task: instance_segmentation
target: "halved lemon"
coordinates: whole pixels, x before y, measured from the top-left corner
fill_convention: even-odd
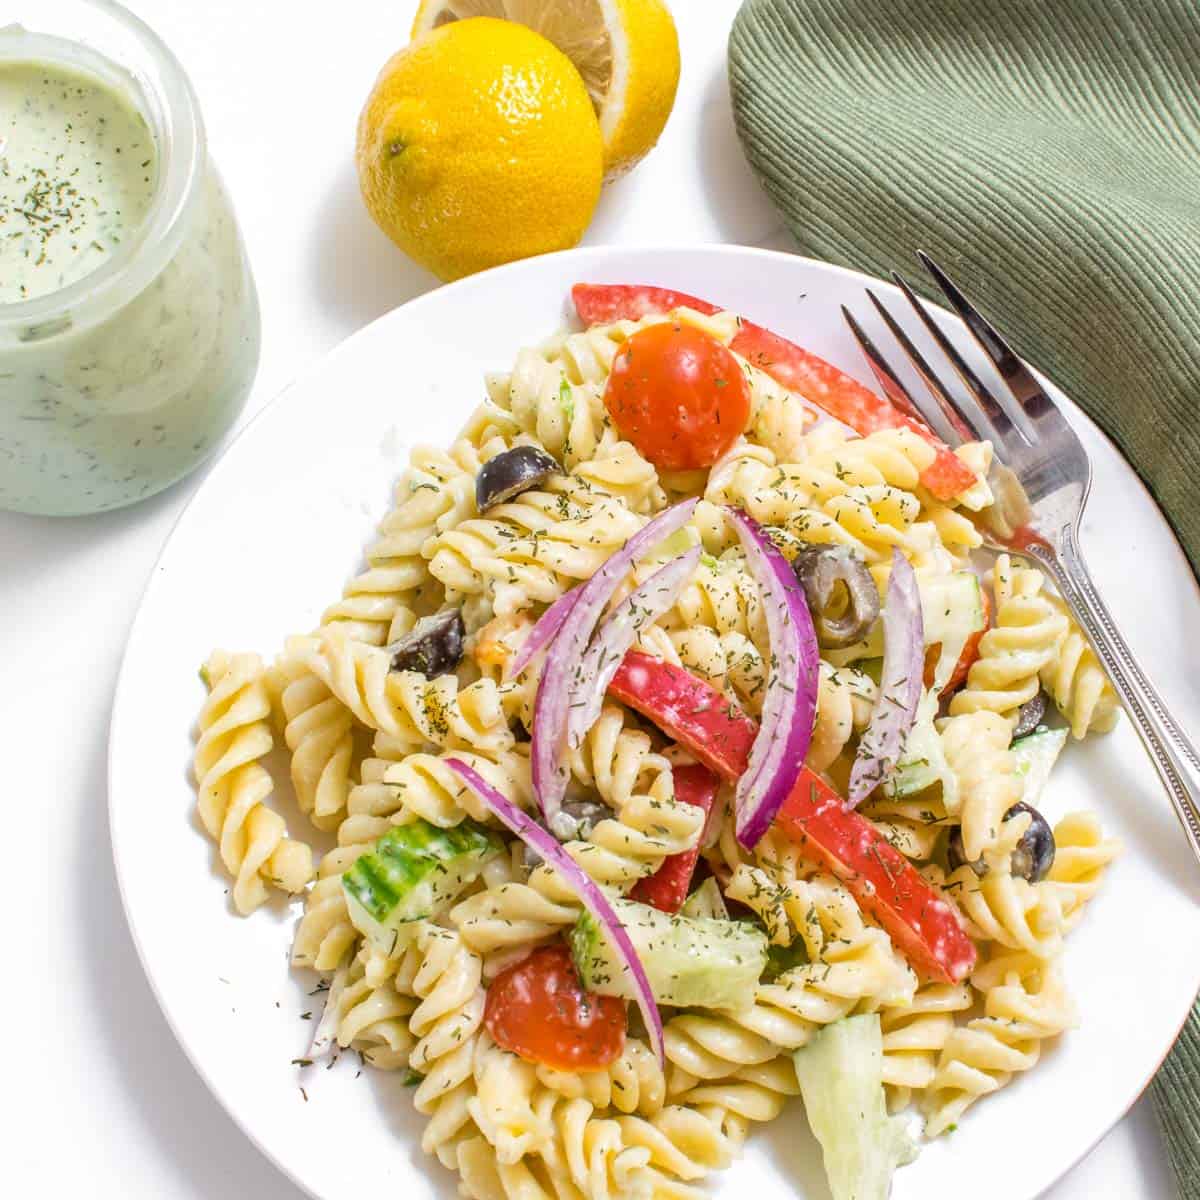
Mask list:
[[[527,25],[556,45],[578,68],[596,109],[604,142],[605,177],[609,180],[632,168],[657,142],[671,111],[679,79],[680,63],[677,33],[671,14],[662,0],[422,0],[412,28],[413,38],[454,21],[483,16],[501,18]]]

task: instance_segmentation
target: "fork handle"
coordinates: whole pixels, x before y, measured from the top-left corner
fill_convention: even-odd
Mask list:
[[[1058,554],[1033,552],[1051,574],[1061,594],[1075,615],[1109,677],[1118,696],[1138,732],[1169,795],[1197,858],[1200,859],[1200,754],[1167,710],[1165,703],[1145,675],[1100,596],[1085,565],[1073,526],[1063,530]]]

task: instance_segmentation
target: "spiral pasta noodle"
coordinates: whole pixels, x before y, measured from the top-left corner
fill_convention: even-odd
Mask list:
[[[419,1002],[409,1018],[409,1031],[417,1040],[409,1056],[409,1066],[424,1077],[414,1093],[413,1103],[417,1111],[430,1118],[422,1137],[423,1151],[436,1155],[448,1166],[454,1165],[453,1153],[457,1140],[476,1131],[468,1106],[474,1094],[474,1065],[475,1041],[483,1016],[482,962],[453,931],[430,925],[418,935],[417,948],[422,958],[411,987]]]
[[[1021,799],[1022,787],[1016,772],[1016,762],[1009,750],[1010,723],[997,713],[984,709],[946,718],[940,732],[947,762],[957,778],[964,853],[969,861],[977,860],[999,840],[1006,812]]]
[[[495,1045],[486,1032],[481,1031],[475,1040],[473,1052],[473,1070],[475,1094],[467,1103],[467,1108],[476,1126],[491,1145],[499,1163],[512,1164],[542,1149],[552,1135],[552,1126],[545,1116],[534,1110],[533,1101],[538,1088],[537,1070],[533,1064]]]
[[[388,735],[410,752],[432,748],[461,748],[487,754],[509,749],[514,741],[499,699],[497,685],[484,678],[464,687],[453,674],[430,679],[414,671],[391,671],[391,658],[385,650],[349,639],[339,631],[325,630],[318,639],[297,639],[297,652],[304,652],[306,663],[363,725]]]
[[[1061,908],[1064,933],[1068,932],[1078,924],[1084,909],[1100,888],[1109,865],[1122,852],[1119,840],[1105,838],[1098,820],[1092,813],[1076,812],[1064,816],[1054,827],[1056,850],[1055,858],[1042,888],[1050,888],[1057,892]]]
[[[423,551],[426,541],[463,520],[474,511],[475,476],[483,460],[477,448],[462,439],[448,453],[426,446],[413,450],[410,466],[396,486],[394,507],[380,524],[376,537],[366,551],[367,567],[346,585],[342,599],[323,613],[322,625],[333,625],[357,640],[379,645],[394,639],[409,629],[414,620],[412,605],[432,581]],[[488,448],[488,457],[505,448],[502,441],[494,441]]]
[[[1060,1034],[1076,1023],[1076,1013],[1063,984],[1060,964],[1020,953],[997,956],[976,971],[972,983],[984,996],[984,1016],[972,1019],[954,1031],[943,1047],[934,1076],[923,1097],[927,1136],[934,1137],[948,1130],[976,1100],[1005,1086],[1015,1074],[1031,1069],[1039,1059],[1043,1041]]]
[[[1056,597],[1051,601],[1067,624],[1067,630],[1054,659],[1042,668],[1040,679],[1059,711],[1068,720],[1073,737],[1080,739],[1093,732],[1108,732],[1113,728],[1119,715],[1119,706],[1115,691],[1105,675],[1078,625],[1068,617],[1062,601]]]
[[[991,941],[1009,949],[1022,951],[1042,960],[1052,958],[1061,948],[1063,929],[1062,905],[1057,891],[1012,875],[1008,868],[1012,853],[1031,820],[1029,814],[1019,814],[1004,822],[999,839],[982,857],[984,872],[981,877],[970,863],[963,865],[947,877],[935,866],[926,867],[923,873],[940,886],[965,919],[971,933],[978,941]]]
[[[901,1006],[885,1007],[880,1011],[883,1043],[883,1079],[888,1090],[889,1106],[893,1110],[908,1107],[914,1093],[930,1087],[936,1075],[939,1056],[956,1029],[955,1014],[969,1009],[974,1001],[969,985],[928,982],[921,985],[909,1001]]]
[[[828,769],[843,751],[851,737],[864,729],[869,722],[875,701],[876,687],[869,677],[851,667],[836,668],[821,660],[816,717],[806,761],[813,770],[822,771]]]
[[[287,837],[284,819],[266,805],[274,784],[260,761],[271,749],[270,701],[261,660],[255,655],[214,652],[203,669],[209,693],[198,720],[199,734],[192,763],[198,790],[198,811],[205,829],[217,843],[221,861],[234,880],[233,898],[236,911],[245,916],[267,900],[268,885],[293,893],[301,890],[312,877],[312,852],[306,844]]]
[[[319,830],[335,830],[344,815],[350,790],[353,754],[353,715],[302,662],[286,658],[271,668],[271,685],[278,693],[285,741],[291,753],[290,772],[298,804]]]
[[[638,531],[644,521],[618,498],[597,490],[575,475],[548,480],[540,490],[531,490],[476,517],[462,521],[430,541],[429,572],[445,587],[447,599],[456,603],[467,597],[483,597],[498,616],[512,613],[536,603],[549,604],[580,580],[589,578],[613,552]]]
[[[394,1070],[407,1065],[415,1040],[409,1029],[408,1018],[417,1005],[414,1000],[397,989],[391,979],[375,980],[368,977],[366,953],[360,951],[353,960],[337,971],[330,986],[321,1025],[328,1027],[330,1036],[341,1050],[351,1049],[358,1051],[366,1063],[379,1069]]]
[[[863,804],[860,810],[887,839],[894,846],[909,859],[926,862],[933,858],[944,828],[952,822],[943,799],[938,795],[923,794],[911,798],[878,796]]]
[[[804,939],[810,961],[784,972],[773,982],[759,985],[752,1005],[743,1010],[683,1014],[666,1023],[666,1057],[676,1070],[670,1081],[670,1093],[685,1099],[698,1086],[739,1084],[739,1111],[746,1115],[763,1112],[768,1120],[795,1085],[794,1074],[768,1069],[781,1052],[805,1046],[815,1030],[856,1010],[868,1011],[908,1002],[916,988],[916,980],[881,930],[867,926],[849,894],[831,877],[819,875],[772,889],[743,868],[745,885],[729,893],[762,914],[766,910],[773,939],[781,942],[793,935]]]
[[[1014,563],[1007,554],[998,556],[994,570],[995,615],[993,625],[980,639],[978,660],[970,667],[965,687],[952,698],[950,713],[956,715],[986,710],[1014,719],[1019,708],[1038,694],[1041,673],[1054,663],[1068,628],[1068,620],[1042,592],[1044,579],[1040,571]]]
[[[542,1065],[537,1066],[537,1080],[543,1087],[569,1100],[584,1099],[596,1109],[614,1108],[620,1113],[653,1116],[662,1110],[666,1095],[666,1080],[662,1069],[653,1053],[643,1041],[630,1037],[617,1058],[605,1069],[569,1072]]]

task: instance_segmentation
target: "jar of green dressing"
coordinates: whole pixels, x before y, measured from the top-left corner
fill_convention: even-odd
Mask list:
[[[142,22],[110,0],[26,0],[21,22],[0,28],[0,508],[42,514],[82,514],[126,505],[156,493],[194,468],[228,430],[247,397],[259,362],[260,326],[256,292],[229,199],[210,160],[196,98],[178,61]]]

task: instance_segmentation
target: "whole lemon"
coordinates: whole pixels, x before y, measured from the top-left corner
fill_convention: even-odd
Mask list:
[[[598,121],[581,77],[568,58],[549,41],[521,24],[492,18],[475,18],[452,23],[420,37],[385,64],[360,116],[357,138],[357,165],[363,198],[376,223],[410,256],[446,281],[511,260],[570,247],[578,242],[598,202],[603,171],[603,145]]]

